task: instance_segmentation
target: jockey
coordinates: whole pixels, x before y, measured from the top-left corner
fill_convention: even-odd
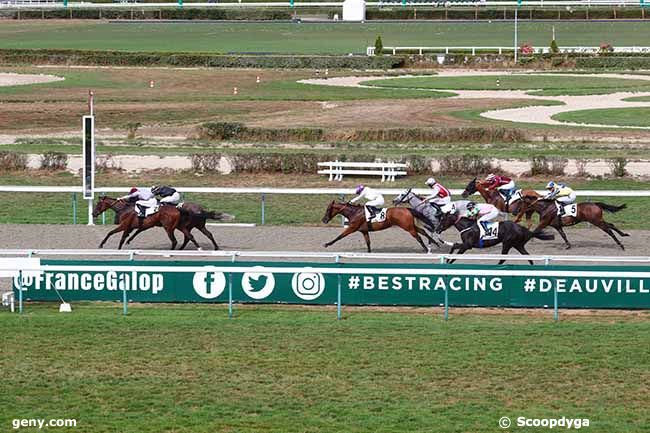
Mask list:
[[[365,205],[370,215],[370,220],[375,217],[376,213],[380,212],[379,206],[380,207],[384,205],[384,199],[382,195],[376,191],[361,184],[357,186],[355,191],[358,196],[349,202],[353,204],[365,197],[367,201]]]
[[[151,191],[153,194],[161,197],[160,202],[161,204],[178,205],[181,199],[180,195],[174,188],[167,186],[160,186],[156,185],[151,187]]]
[[[156,206],[157,202],[155,197],[150,188],[142,188],[132,187],[127,195],[119,198],[119,200],[126,200],[137,199],[135,204],[139,219],[140,218],[144,218],[145,216],[146,209],[150,207]]]
[[[509,177],[492,174],[489,174],[485,180],[488,190],[496,190],[503,193],[505,199],[506,205],[515,190],[515,184],[513,180]]]
[[[487,223],[497,218],[499,214],[499,210],[493,205],[485,203],[478,204],[470,201],[466,206],[467,210],[466,217],[472,219],[477,218],[477,222],[481,224],[485,232],[487,229]]]
[[[431,177],[426,180],[425,185],[429,186],[432,190],[431,194],[424,198],[424,200],[430,203],[434,208],[437,207],[439,208],[441,212],[446,212],[443,209],[448,209],[451,202],[451,194],[449,190],[445,187],[439,183],[432,177]]]
[[[558,216],[562,216],[564,213],[564,206],[569,205],[575,203],[576,199],[576,193],[569,187],[562,183],[557,182],[553,181],[549,181],[545,188],[550,191],[542,199],[549,200],[554,200],[560,204],[558,212]]]

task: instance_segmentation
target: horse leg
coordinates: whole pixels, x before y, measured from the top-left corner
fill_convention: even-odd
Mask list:
[[[418,241],[418,242],[422,247],[425,252],[429,253],[431,251],[430,250],[424,243],[418,233],[417,229],[414,227],[413,229],[408,232]]]
[[[433,244],[437,247],[439,248],[440,244],[433,239],[427,232],[427,231],[421,228],[416,226],[416,230],[418,234],[425,236],[428,240],[429,242],[429,246]],[[427,248],[429,251],[430,253],[430,248]]]
[[[205,236],[209,238],[213,245],[215,250],[219,250],[219,247],[214,238],[211,232],[204,226],[202,227],[197,227]]]
[[[565,249],[567,250],[571,248],[572,247],[561,225],[558,224],[557,226],[555,225],[553,226],[558,232],[561,236],[565,243],[566,247]]]
[[[453,254],[455,249],[459,249],[458,250],[457,254],[462,254],[468,250],[469,249],[471,249],[468,247],[464,245],[466,244],[454,243],[451,248],[449,254]],[[455,259],[452,259],[446,262],[449,264],[452,264],[457,260]]]
[[[631,236],[617,228],[614,224],[610,223],[605,223],[608,227],[620,235],[624,237],[626,237]]]
[[[368,253],[371,253],[371,246],[369,234],[367,231],[362,232],[362,233],[366,242]]]
[[[333,240],[322,245],[326,248],[330,246],[341,239],[357,231],[358,231],[359,225],[361,224],[358,224],[353,227],[354,226],[349,226],[338,236]]]
[[[530,255],[528,251],[526,250],[524,245],[518,245],[520,246],[515,245],[514,248],[523,255]],[[528,260],[528,262],[532,265],[534,265],[534,263],[532,260]]]
[[[119,244],[118,249],[122,249],[122,247],[127,237],[131,232],[133,229],[133,227],[129,227],[128,229],[124,231],[120,240]]]
[[[618,239],[614,234],[608,224],[601,220],[602,221],[596,224],[594,224],[610,236],[622,250],[626,250],[624,246]]]
[[[105,237],[102,241],[99,246],[99,248],[103,248],[104,245],[110,237],[114,234],[124,230],[124,229],[121,225],[116,228],[110,231]]]
[[[169,226],[164,228],[171,242],[171,250],[174,250],[177,244],[177,241],[174,235],[174,233],[175,227],[171,226]]]
[[[525,217],[526,215],[526,223],[529,231],[533,224],[532,219],[532,215],[534,214],[534,210],[529,210],[531,211],[526,212]]]
[[[132,235],[127,239],[126,244],[127,245],[129,245],[134,238],[140,233],[146,229],[140,228],[138,228],[133,235]]]
[[[507,255],[512,246],[510,243],[503,243],[502,246],[502,250],[501,254],[503,255]],[[498,262],[499,266],[500,265],[504,263],[507,260],[503,259]]]

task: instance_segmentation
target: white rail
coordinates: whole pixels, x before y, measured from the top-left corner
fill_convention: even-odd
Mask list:
[[[394,55],[400,52],[417,52],[420,56],[424,53],[436,53],[443,54],[456,53],[460,51],[471,52],[472,56],[479,52],[492,52],[496,51],[499,55],[505,52],[514,52],[514,46],[386,46],[382,48],[384,53],[388,52]],[[561,53],[588,53],[592,54],[601,52],[600,46],[567,46],[558,48]],[[650,53],[650,46],[629,46],[625,47],[613,47],[613,52],[618,53]],[[533,47],[534,53],[550,53],[550,47]],[[368,46],[366,49],[367,56],[375,56],[375,46]]]
[[[176,257],[211,258],[250,258],[301,259],[361,260],[381,261],[385,260],[424,261],[434,263],[442,263],[447,259],[458,259],[470,261],[496,261],[504,259],[511,261],[541,261],[545,263],[556,262],[620,263],[643,263],[650,264],[650,256],[594,256],[552,255],[530,255],[468,254],[461,255],[455,254],[409,254],[326,252],[244,251],[190,251],[172,250],[168,251],[152,250],[116,250],[94,249],[85,250],[45,249],[5,249],[0,251],[0,256],[15,257],[79,256],[92,257],[128,257],[131,261],[137,257],[171,258]]]
[[[244,194],[287,194],[310,195],[350,195],[355,194],[354,188],[270,188],[258,187],[254,188],[244,187],[176,187],[177,191],[184,193]],[[79,186],[14,186],[0,185],[0,192],[47,193],[81,193],[83,189]],[[650,197],[650,190],[577,190],[576,195],[583,197]],[[93,191],[100,193],[117,193],[124,194],[128,191],[129,187],[99,187]],[[397,195],[404,192],[407,188],[374,188],[381,193],[388,195],[393,194]],[[412,191],[417,194],[427,194],[430,190],[423,188],[416,188]],[[460,195],[463,189],[451,189],[450,192],[454,195]],[[536,191],[541,194],[546,193],[545,189]]]

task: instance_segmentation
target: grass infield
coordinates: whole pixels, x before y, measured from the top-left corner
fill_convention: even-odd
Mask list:
[[[119,304],[75,304],[73,314],[58,314],[56,304],[27,305],[24,316],[0,311],[3,338],[0,365],[3,372],[0,420],[3,431],[10,431],[12,418],[75,418],[78,427],[61,431],[88,432],[282,432],[496,432],[501,416],[536,418],[589,418],[589,432],[642,432],[647,426],[647,388],[650,378],[647,338],[650,326],[646,312],[635,315],[567,316],[559,323],[553,323],[550,312],[489,315],[467,310],[452,312],[450,321],[445,323],[439,310],[407,308],[385,312],[368,309],[344,309],[344,320],[337,321],[334,309],[260,306],[236,307],[234,320],[229,320],[225,306],[191,305],[131,305],[129,316],[122,316]],[[525,431],[515,426],[508,431]]]
[[[138,24],[57,20],[47,21],[4,22],[0,29],[0,48],[40,48],[137,51],[240,53],[329,54],[365,53],[366,46],[374,46],[375,39],[380,35],[385,46],[512,46],[513,24],[509,22],[443,23],[439,22],[395,23],[155,23]],[[633,46],[650,36],[650,22],[532,22],[520,21],[519,26],[519,42],[538,46],[548,46],[551,42],[553,25],[559,46],[598,46],[602,41],[617,46]]]
[[[644,127],[650,127],[650,107],[639,107],[635,108],[598,109],[590,110],[585,110],[560,113],[553,116],[554,119],[559,121],[590,124],[613,125],[623,126]]]

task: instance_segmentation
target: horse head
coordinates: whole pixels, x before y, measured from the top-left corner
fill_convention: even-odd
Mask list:
[[[409,188],[397,196],[393,199],[393,204],[398,205],[407,201],[409,196],[412,192],[412,188]]]
[[[438,226],[437,232],[440,233],[444,232],[446,230],[455,224],[457,217],[455,213],[443,213],[442,217]]]
[[[463,198],[467,198],[468,196],[477,192],[477,188],[476,185],[477,181],[477,177],[475,177],[469,182],[464,190],[461,195]]]
[[[102,196],[98,201],[92,213],[93,217],[97,217],[98,216],[107,210],[111,208],[111,205],[115,202],[111,199],[105,196]]]
[[[332,200],[330,204],[328,206],[324,216],[323,215],[322,222],[325,224],[329,223],[330,220],[340,212],[341,208],[340,204],[337,204],[335,200]]]

